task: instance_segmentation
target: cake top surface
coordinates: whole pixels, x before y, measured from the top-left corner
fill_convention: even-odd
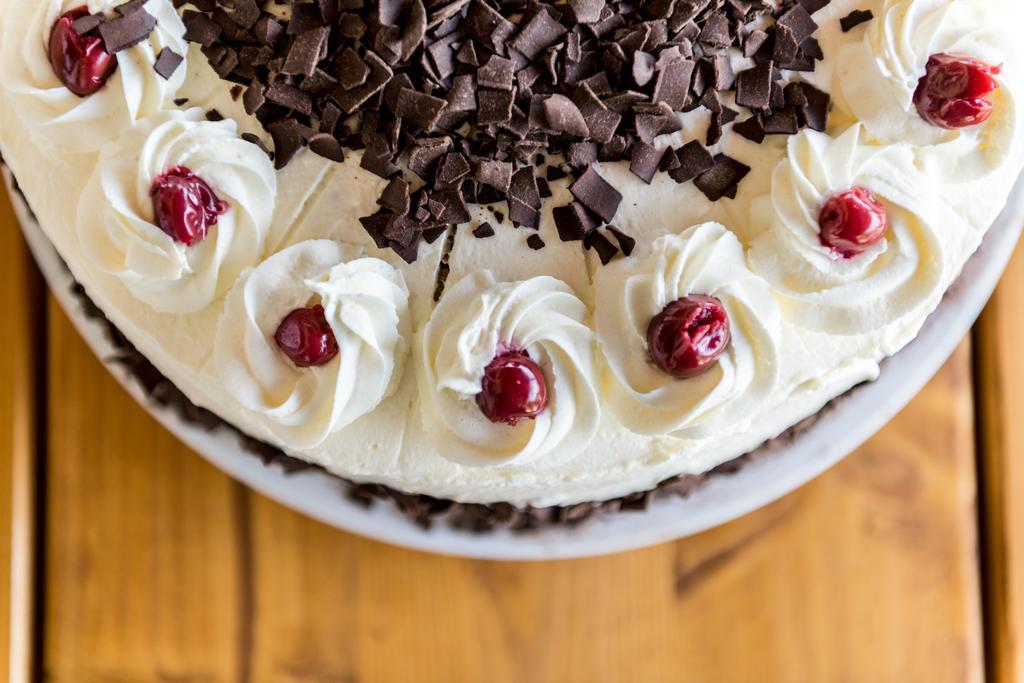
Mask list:
[[[98,306],[187,396],[253,436],[347,478],[460,501],[555,505],[627,495],[679,474],[699,474],[755,448],[878,371],[878,363],[911,341],[1000,210],[1024,163],[1016,98],[1022,66],[1013,31],[1022,17],[1019,3],[976,0],[695,0],[523,2],[334,0],[292,3],[53,0],[30,4],[2,0],[0,144],[48,235]]]

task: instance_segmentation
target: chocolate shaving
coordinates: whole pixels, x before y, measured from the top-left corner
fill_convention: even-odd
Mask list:
[[[705,194],[710,201],[718,201],[724,197],[735,198],[739,182],[749,173],[750,168],[740,162],[725,155],[721,154],[714,158],[714,164],[712,168],[699,175],[694,182],[698,188]]]
[[[71,23],[72,30],[81,35],[90,33],[97,29],[105,19],[102,13],[88,14],[80,17]]]
[[[732,130],[736,133],[747,139],[759,144],[763,142],[766,136],[766,132],[765,127],[760,115],[755,115],[746,120],[735,124]]]
[[[587,249],[592,249],[597,253],[602,265],[607,265],[619,252],[618,248],[604,235],[599,230],[594,230],[587,235],[584,239],[584,244]]]
[[[796,44],[798,45],[811,36],[817,30],[818,26],[814,21],[805,7],[800,4],[796,4],[776,20],[776,29],[785,29],[791,32]]]
[[[318,65],[326,48],[326,42],[329,36],[329,27],[318,27],[297,36],[291,45],[284,63],[281,69],[282,74],[297,76],[312,76],[315,72]]]
[[[303,138],[300,126],[296,121],[289,119],[284,119],[267,125],[267,130],[273,139],[275,147],[275,168],[280,169],[287,165],[298,151],[302,148]]]
[[[614,218],[623,196],[591,167],[586,170],[570,187],[570,191],[579,202],[607,222],[611,222]]]
[[[186,11],[184,15],[184,21],[186,28],[184,39],[190,42],[197,43],[206,48],[212,47],[221,37],[223,31],[222,27],[205,14],[193,11]]]
[[[652,146],[641,140],[638,140],[633,143],[631,150],[630,167],[631,172],[638,177],[642,179],[645,183],[650,184],[654,176],[658,171],[662,155]]]
[[[584,239],[588,233],[597,228],[599,224],[597,219],[593,217],[583,205],[576,201],[568,205],[553,208],[553,218],[560,238],[563,242],[580,241]]]
[[[675,156],[678,161],[678,166],[668,172],[671,178],[678,183],[684,183],[694,179],[714,167],[715,161],[713,157],[704,146],[695,141],[691,141],[675,152]]]
[[[848,32],[860,25],[874,19],[874,13],[870,10],[855,10],[848,15],[840,19],[840,24],[841,28],[844,33]]]
[[[164,47],[157,56],[154,66],[154,71],[165,80],[169,80],[177,70],[183,61],[183,57],[175,52],[170,48]]]
[[[607,229],[616,239],[623,254],[627,257],[631,255],[636,245],[636,240],[623,232],[613,225],[608,225]]]
[[[322,157],[336,162],[340,162],[344,161],[344,152],[340,143],[334,136],[326,133],[317,133],[309,138],[308,145],[311,151]]]
[[[481,239],[491,237],[495,235],[494,227],[488,222],[484,222],[475,228],[473,232],[474,237]]]
[[[737,79],[736,104],[756,110],[764,110],[770,108],[771,102],[771,93],[773,70],[772,62],[759,65],[752,69],[740,73]]]
[[[554,131],[578,138],[583,138],[587,136],[589,131],[587,123],[578,107],[567,97],[555,94],[542,101],[548,127]]]
[[[149,36],[157,25],[157,19],[146,11],[140,3],[119,16],[105,20],[97,27],[103,40],[106,51],[112,54],[120,52],[140,43]]]

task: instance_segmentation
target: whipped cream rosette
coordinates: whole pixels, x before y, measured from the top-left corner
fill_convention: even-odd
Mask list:
[[[915,165],[913,150],[907,146],[870,147],[861,144],[862,130],[858,123],[836,138],[812,131],[804,131],[789,140],[787,157],[779,163],[773,174],[770,196],[752,205],[752,215],[769,217],[770,227],[752,243],[748,256],[752,269],[769,281],[784,304],[785,317],[799,326],[839,336],[855,335],[876,330],[935,301],[947,283],[948,256],[944,241],[934,230],[940,219],[951,229],[966,229],[952,216],[942,211],[942,204]],[[855,188],[866,189],[883,205],[888,225],[883,237],[859,254],[843,257],[823,243],[820,224],[823,208],[831,198]]]
[[[748,269],[743,247],[733,233],[718,223],[708,223],[655,240],[650,254],[641,260],[622,260],[596,273],[596,329],[606,369],[606,400],[616,416],[629,430],[646,435],[669,435],[681,438],[701,438],[734,433],[749,425],[772,395],[778,381],[781,350],[781,314],[766,282]],[[731,342],[715,364],[697,376],[679,380],[653,364],[648,347],[648,333],[650,322],[670,304],[691,295],[708,296],[718,300],[728,314]]]
[[[120,278],[133,295],[160,312],[184,314],[201,310],[229,289],[243,269],[259,262],[263,255],[265,238],[274,213],[277,179],[271,161],[260,148],[239,138],[235,121],[207,122],[199,109],[185,112],[170,111],[146,120],[107,149],[84,192],[79,207],[78,238],[83,250],[99,268]],[[222,206],[222,211],[206,229],[205,236],[189,245],[158,226],[154,202],[155,185],[170,173],[188,173],[202,182]]]
[[[535,468],[551,467],[571,460],[591,441],[599,426],[600,412],[593,332],[587,325],[588,308],[565,283],[546,275],[519,282],[498,283],[487,270],[466,276],[448,288],[427,324],[419,331],[417,364],[423,423],[442,456],[461,464],[486,467],[517,467],[528,463]],[[511,425],[486,419],[478,404],[486,369],[494,359],[511,348],[523,353],[541,368],[546,385],[547,405],[536,417]]]
[[[229,294],[217,328],[214,358],[217,372],[226,390],[291,450],[310,449],[376,407],[395,390],[402,373],[411,335],[408,304],[409,293],[402,273],[380,259],[359,256],[358,248],[327,240],[311,240],[288,247],[243,274]],[[278,347],[275,334],[289,314],[315,304],[323,307],[323,314],[336,342],[337,354],[317,367],[300,367]]]
[[[123,3],[116,0],[34,0],[30,2],[8,2],[3,10],[0,55],[5,66],[0,72],[0,81],[13,108],[22,122],[38,142],[59,151],[88,152],[98,151],[137,122],[168,107],[186,77],[187,65],[182,63],[168,79],[157,73],[153,67],[160,52],[166,48],[184,58],[189,48],[184,39],[185,27],[171,0],[147,0],[143,8],[156,19],[156,27],[142,42],[115,54],[116,68],[100,90],[83,97],[69,90],[56,75],[50,59],[50,42],[52,29],[63,14],[84,7],[92,14],[99,13],[116,17],[114,8]]]
[[[865,127],[865,137],[880,143],[903,143],[923,147],[943,145],[942,154],[928,170],[950,182],[973,182],[1015,162],[1013,151],[1020,135],[1016,100],[1022,77],[1014,68],[1019,59],[1019,39],[1014,29],[1024,18],[1024,9],[1017,0],[887,0],[864,30],[864,39],[843,48],[836,57],[835,98],[838,106]],[[937,126],[923,118],[915,105],[915,96],[930,59],[937,54],[978,60],[997,69],[1008,64],[1012,66],[996,76],[1000,87],[990,98],[993,106],[991,117],[982,124],[953,128]]]

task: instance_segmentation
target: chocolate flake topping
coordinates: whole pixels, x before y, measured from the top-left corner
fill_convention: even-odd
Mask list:
[[[134,46],[146,39],[157,25],[157,19],[148,13],[140,3],[130,3],[117,7],[117,16],[103,20],[98,27],[107,52],[114,54]]]
[[[607,229],[616,239],[623,254],[627,256],[631,256],[636,244],[636,240],[623,232],[613,225],[608,225]]]
[[[88,14],[78,18],[72,23],[71,27],[77,34],[87,34],[97,29],[104,20],[104,16],[101,12],[94,14]]]
[[[717,201],[723,197],[735,197],[739,182],[752,170],[747,166],[725,155],[720,154],[714,158],[714,165],[696,178],[695,183],[700,190],[712,201]]]
[[[345,149],[362,151],[361,167],[387,180],[377,212],[360,220],[378,247],[390,247],[409,262],[415,259],[419,245],[470,219],[468,205],[504,203],[515,227],[538,229],[543,201],[554,194],[548,184],[568,177],[574,202],[552,209],[559,238],[594,250],[603,262],[633,251],[634,240],[611,224],[623,196],[594,169],[594,163],[628,161],[633,174],[648,184],[661,172],[680,183],[693,181],[711,201],[734,196],[749,167],[694,140],[674,150],[655,143],[657,137],[681,131],[680,115],[704,107],[712,116],[704,143],[713,148],[734,122],[737,134],[759,143],[769,134],[792,134],[805,125],[819,131],[826,127],[830,96],[784,74],[812,70],[822,55],[812,15],[830,0],[783,0],[780,7],[768,0],[530,0],[288,0],[290,20],[254,0],[201,0],[184,12],[187,40],[198,43],[218,74],[244,88],[242,102],[274,138],[276,167],[284,167],[304,145],[325,158],[342,161]],[[107,40],[122,45],[138,39],[146,25],[140,3],[129,3],[119,20],[124,28]],[[737,49],[755,61],[754,67],[734,74],[728,54]],[[173,55],[160,54],[158,72],[173,74]],[[724,106],[722,94],[735,90],[736,109]],[[472,231],[483,239],[494,232],[486,222]],[[527,243],[540,249],[544,242],[534,233]]]
[[[638,177],[642,179],[645,183],[650,184],[659,167],[662,155],[657,149],[641,140],[636,140],[631,147],[630,170]]]
[[[156,73],[166,80],[169,80],[177,70],[183,61],[183,57],[167,47],[164,47],[158,55],[154,65],[154,69]]]
[[[840,19],[840,24],[841,28],[844,33],[848,32],[860,25],[874,19],[874,13],[870,10],[855,10],[848,15]]]
[[[473,232],[474,237],[479,238],[485,238],[494,236],[495,232],[493,226],[489,222],[485,222],[476,227]]]
[[[586,170],[570,188],[571,193],[579,202],[599,216],[606,222],[613,220],[623,196],[591,167]]]

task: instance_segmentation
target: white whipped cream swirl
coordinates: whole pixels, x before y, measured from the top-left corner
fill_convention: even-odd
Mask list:
[[[600,404],[594,354],[594,334],[586,323],[588,309],[565,283],[546,275],[515,283],[497,283],[488,270],[468,275],[447,290],[428,322],[419,333],[417,366],[424,426],[442,455],[459,464],[487,467],[517,467],[529,463],[535,468],[551,467],[571,460],[592,440],[600,422]],[[537,417],[512,426],[490,422],[479,410],[475,398],[480,393],[485,369],[504,345],[525,351],[543,370],[548,389],[548,407]]]
[[[166,47],[185,58],[188,50],[184,37],[185,27],[170,0],[148,0],[144,9],[158,20],[148,39],[116,54],[117,68],[103,87],[91,96],[81,97],[68,90],[54,73],[49,58],[49,42],[52,29],[58,18],[68,11],[86,5],[90,12],[111,14],[121,0],[33,0],[9,2],[2,19],[3,33],[0,39],[0,57],[4,66],[0,71],[0,83],[20,119],[38,142],[59,150],[78,152],[94,152],[119,136],[124,129],[167,107],[186,77],[187,63],[183,62],[169,79],[165,79],[153,70],[157,55]]]
[[[326,438],[376,408],[395,389],[401,375],[411,335],[408,304],[409,294],[403,275],[385,261],[368,257],[358,258],[358,249],[328,240],[310,240],[287,248],[244,273],[228,296],[217,328],[214,360],[222,384],[241,405],[257,414],[265,426],[290,450],[305,450],[321,444]],[[320,367],[298,368],[276,345],[274,333],[290,312],[314,303],[321,304],[339,347],[337,356]]]
[[[858,123],[836,139],[807,129],[789,140],[787,156],[774,171],[769,204],[754,202],[752,215],[771,216],[772,226],[752,244],[749,254],[752,269],[767,279],[786,302],[785,315],[799,326],[836,335],[855,335],[878,329],[932,301],[943,289],[947,264],[944,242],[934,230],[940,216],[956,228],[962,225],[943,213],[938,199],[914,164],[913,150],[907,146],[871,147],[860,145],[861,127]],[[830,197],[857,187],[867,188],[885,205],[890,227],[884,239],[866,252],[844,260],[820,242],[819,212]]]
[[[651,254],[641,261],[626,259],[599,270],[596,279],[596,322],[598,338],[607,368],[605,385],[608,403],[620,421],[630,430],[647,435],[669,435],[681,438],[703,438],[728,435],[746,428],[755,419],[777,385],[781,360],[781,313],[767,283],[748,269],[744,249],[734,234],[718,223],[705,223],[677,235],[668,235],[655,240]],[[685,380],[675,379],[654,365],[648,354],[647,331],[650,321],[671,303],[693,293],[718,298],[728,314],[732,341],[717,363],[701,375]]]
[[[260,148],[239,138],[235,121],[206,122],[200,109],[185,112],[169,111],[145,121],[107,149],[82,197],[79,209],[78,238],[83,249],[98,267],[119,277],[133,295],[160,312],[184,314],[199,311],[229,289],[243,269],[257,263],[263,255],[265,238],[274,213],[277,181],[272,163]],[[208,184],[229,207],[203,239],[189,247],[174,240],[156,225],[150,192],[154,179],[176,166],[186,167]]]
[[[839,107],[863,123],[869,136],[880,143],[908,143],[919,147],[942,145],[945,151],[929,171],[953,182],[975,181],[1000,169],[1013,160],[1012,151],[1019,133],[1015,94],[1022,75],[1013,71],[1019,63],[1017,39],[1014,29],[1024,19],[1019,0],[888,0],[865,29],[863,40],[843,48],[838,55],[834,91]],[[984,124],[952,131],[929,124],[918,113],[913,98],[930,56],[940,53],[974,58],[993,65],[1008,65],[1008,70],[998,77],[1000,89],[989,97],[995,106],[992,117]]]

